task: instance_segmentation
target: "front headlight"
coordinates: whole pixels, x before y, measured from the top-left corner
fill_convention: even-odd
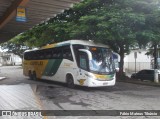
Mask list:
[[[86,73],[85,75],[90,78],[95,79],[96,79],[95,75],[94,75],[90,73]]]

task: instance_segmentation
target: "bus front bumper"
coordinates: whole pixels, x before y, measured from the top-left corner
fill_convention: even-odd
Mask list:
[[[113,80],[107,81],[101,81],[94,79],[96,80],[90,80],[88,83],[88,87],[103,87],[110,86],[114,86],[116,82],[115,77]]]

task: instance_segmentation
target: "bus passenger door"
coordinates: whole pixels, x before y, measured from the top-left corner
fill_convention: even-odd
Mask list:
[[[79,85],[83,85],[86,80],[86,78],[87,78],[85,74],[87,73],[88,70],[89,72],[89,65],[88,54],[85,52],[79,51],[78,55],[79,53],[78,58],[78,62],[79,72],[78,70],[79,74],[78,77],[77,77]]]

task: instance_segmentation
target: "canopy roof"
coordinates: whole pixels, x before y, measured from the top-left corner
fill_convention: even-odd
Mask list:
[[[61,13],[66,9],[70,8],[73,4],[82,1],[80,0],[0,0],[0,43],[4,42],[9,40],[18,34],[23,32],[31,28],[35,25],[40,23],[50,18],[55,16],[57,14]],[[17,7],[25,8],[26,18],[26,22],[17,22],[16,19]]]

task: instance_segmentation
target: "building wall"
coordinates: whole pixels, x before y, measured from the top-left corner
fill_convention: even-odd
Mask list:
[[[0,53],[0,63],[1,67],[3,64],[3,66],[10,65],[21,65],[22,64],[22,60],[19,56],[12,53],[8,53],[4,52],[2,53]]]
[[[0,57],[0,66],[2,66],[2,61],[3,61],[2,57]]]
[[[143,69],[151,69],[151,56],[145,55],[147,51],[145,50],[132,50],[130,54],[125,56],[124,61],[124,67],[126,71],[131,71],[131,72],[135,71],[135,66],[136,68],[136,72]],[[134,53],[137,52],[137,53],[136,64],[135,61]]]
[[[21,65],[22,64],[22,60],[18,55],[14,55],[13,53],[12,59],[13,61],[13,65]]]

